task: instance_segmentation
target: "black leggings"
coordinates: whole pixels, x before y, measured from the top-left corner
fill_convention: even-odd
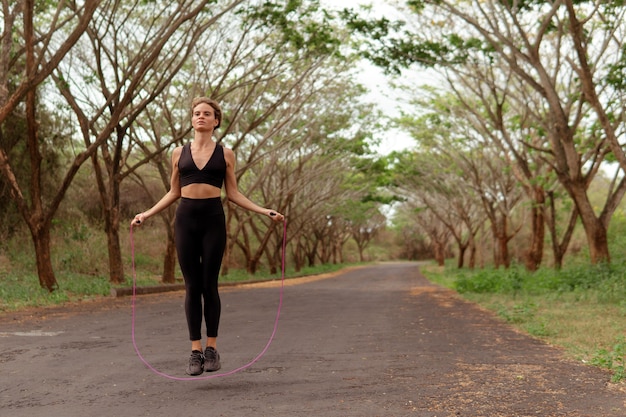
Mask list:
[[[175,239],[178,258],[181,270],[183,274],[186,288],[185,308],[190,340],[200,340],[203,311],[206,325],[207,337],[217,337],[221,310],[221,305],[218,289],[218,278],[226,243],[226,232],[225,219],[221,197],[205,199],[196,199],[182,198],[176,212],[175,227]],[[202,305],[204,298],[204,312]]]

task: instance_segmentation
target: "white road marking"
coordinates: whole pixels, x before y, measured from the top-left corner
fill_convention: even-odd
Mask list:
[[[16,332],[0,332],[0,337],[18,336],[33,337],[50,337],[57,336],[65,332],[62,331],[52,331],[46,332],[39,330],[31,330],[33,331],[25,332],[18,331]]]

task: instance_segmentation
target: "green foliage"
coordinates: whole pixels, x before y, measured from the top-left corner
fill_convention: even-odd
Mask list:
[[[266,1],[259,5],[250,7],[240,12],[244,17],[244,22],[254,22],[257,27],[266,29],[273,28],[281,35],[283,43],[290,46],[295,50],[306,50],[321,54],[335,54],[342,42],[335,36],[336,30],[331,15],[319,5],[319,1],[288,0],[283,2]]]
[[[526,330],[530,335],[538,337],[545,337],[553,335],[555,333],[551,330],[550,330],[548,325],[545,321],[541,321],[537,322],[533,321],[526,324],[525,327]]]
[[[525,302],[522,304],[517,304],[512,308],[508,308],[502,304],[497,307],[497,312],[500,317],[504,319],[509,323],[524,323],[530,320],[535,314],[537,307],[534,303],[530,302]]]
[[[465,272],[461,273],[454,284],[454,288],[460,293],[473,292],[471,293],[501,292],[505,286],[505,280],[501,277],[499,273],[494,273],[494,271],[485,269],[486,270],[480,270],[474,273],[468,274]]]
[[[607,83],[617,90],[622,90],[626,89],[626,46],[622,46],[621,51],[620,49],[619,59],[616,63],[609,65],[609,70],[608,74],[606,78]]]
[[[361,35],[359,44],[354,47],[360,51],[360,55],[388,73],[401,74],[402,70],[407,68],[414,64],[418,64],[426,67],[441,66],[447,66],[467,61],[470,51],[477,50],[489,55],[493,52],[493,48],[484,44],[480,39],[472,37],[465,39],[454,33],[447,36],[445,42],[436,42],[428,40],[423,40],[421,35],[404,29],[405,23],[401,21],[391,21],[384,17],[380,18],[368,19],[363,17],[353,10],[345,8],[341,13],[341,17],[350,31],[355,35]],[[407,2],[417,14],[423,9],[423,2]]]
[[[370,39],[378,41],[383,41],[392,33],[398,30],[405,25],[401,22],[392,22],[388,19],[384,17],[376,20],[369,20],[363,19],[356,11],[349,9],[344,9],[339,16],[346,22],[348,28],[352,31],[356,33],[366,34]]]
[[[536,0],[500,0],[501,4],[510,9],[513,9],[519,11],[528,11],[533,9],[544,4],[544,1]]]
[[[520,267],[513,266],[513,267],[503,271],[498,269],[488,268],[470,272],[464,271],[460,273],[453,287],[460,293],[465,293],[469,292],[478,293],[516,293],[524,288],[525,275]]]
[[[626,339],[624,336],[620,336],[616,339],[615,343],[611,349],[598,349],[595,354],[591,362],[593,365],[608,369],[612,371],[612,382],[618,382],[624,380],[626,377]]]
[[[571,265],[558,271],[548,268],[543,268],[533,273],[528,271],[520,265],[513,265],[508,269],[500,269],[488,268],[472,271],[459,271],[453,287],[460,293],[501,293],[514,295],[519,293],[536,294],[574,292],[584,293],[587,289],[597,291],[597,296],[608,302],[617,302],[626,296],[626,277],[622,265],[614,265],[600,264],[598,265]]]
[[[71,146],[67,138],[72,136],[72,124],[58,112],[46,110],[43,105],[39,104],[38,119],[38,138],[40,145],[38,149],[41,158],[40,167],[42,173],[41,178],[42,191],[44,200],[52,199],[53,194],[67,164],[65,154]],[[22,109],[13,111],[0,126],[0,146],[8,155],[12,171],[23,195],[28,196],[31,190],[29,185],[32,180],[32,160],[27,140],[27,123]],[[13,236],[19,230],[23,220],[10,194],[8,181],[4,175],[0,175],[0,241],[5,241]]]
[[[536,303],[530,300],[526,300],[521,303],[516,304],[511,307],[499,304],[496,309],[498,316],[502,318],[508,323],[522,325],[529,334],[538,337],[546,337],[554,334],[554,331],[550,329],[545,320],[536,318],[538,307]]]
[[[32,274],[23,275],[13,273],[5,275],[0,275],[0,311],[6,311],[29,307],[40,307],[68,302],[88,300],[104,296],[110,294],[110,287],[107,277],[103,276],[96,277],[70,273],[64,274],[60,280],[60,288],[51,293],[41,287],[36,275]]]
[[[28,174],[28,159],[26,151],[26,122],[24,117],[18,112],[13,112],[0,126],[0,146],[9,156],[16,177],[23,178],[27,178]],[[5,241],[12,236],[21,221],[21,217],[15,205],[12,200],[10,193],[9,184],[4,175],[0,175],[0,241]]]
[[[405,3],[416,13],[418,13],[423,10],[425,6],[425,2],[422,0],[409,0]]]

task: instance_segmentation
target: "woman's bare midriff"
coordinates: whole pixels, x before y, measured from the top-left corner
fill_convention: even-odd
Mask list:
[[[181,195],[183,198],[196,199],[203,199],[219,197],[221,196],[221,189],[209,184],[196,183],[194,184],[190,184],[181,188]]]

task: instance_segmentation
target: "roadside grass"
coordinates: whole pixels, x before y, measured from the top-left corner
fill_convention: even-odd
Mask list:
[[[163,266],[163,254],[165,250],[165,237],[161,227],[148,227],[135,234],[133,245],[128,233],[120,233],[120,239],[123,255],[125,282],[114,285],[109,282],[106,236],[99,228],[85,226],[86,222],[77,220],[72,222],[58,220],[54,224],[51,259],[59,288],[50,293],[40,286],[30,236],[25,228],[8,240],[0,241],[0,313],[28,308],[35,308],[52,306],[70,302],[78,302],[110,296],[112,288],[129,287],[133,285],[133,274],[135,274],[137,286],[161,285],[161,273]],[[220,275],[220,282],[248,282],[281,278],[281,270],[273,274],[265,270],[261,270],[252,275],[234,265],[227,275]],[[285,278],[290,278],[336,271],[349,265],[349,263],[306,267],[297,272],[288,264],[285,273]],[[133,247],[135,258],[135,272],[132,267]],[[179,268],[175,273],[176,277],[182,277]]]
[[[567,356],[585,363],[609,369],[612,373],[612,382],[626,381],[625,363],[626,357],[626,271],[620,261],[610,265],[571,265],[558,271],[546,267],[531,274],[518,264],[506,269],[459,270],[451,266],[444,267],[430,266],[422,268],[423,273],[432,281],[456,291],[464,298],[494,312],[498,317],[525,333],[543,340],[552,345],[563,348]]]
[[[13,274],[9,276],[0,275],[0,312],[12,311],[32,307],[41,307],[88,300],[111,294],[107,279],[100,277],[87,276],[75,274],[64,274],[61,288],[52,292],[48,291],[40,286],[37,275],[29,274]]]
[[[127,277],[124,283],[117,285],[112,285],[107,277],[65,272],[58,275],[59,288],[51,293],[41,287],[36,274],[5,273],[0,269],[0,313],[36,307],[47,307],[66,303],[86,301],[110,296],[112,288],[129,287],[133,284],[132,275]],[[281,278],[281,271],[273,275],[267,271],[261,271],[253,275],[248,274],[245,270],[231,270],[228,275],[220,276],[220,282],[250,282],[277,279]],[[346,264],[335,264],[306,267],[297,272],[288,267],[285,272],[286,279],[331,272],[339,270],[350,265]],[[162,284],[160,276],[152,273],[138,272],[136,286],[153,286]]]

